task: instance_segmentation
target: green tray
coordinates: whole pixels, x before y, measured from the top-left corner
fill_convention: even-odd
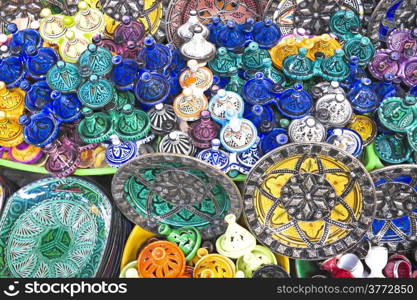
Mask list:
[[[0,159],[0,166],[8,168],[27,172],[43,174],[48,174],[48,171],[43,167],[15,162],[3,159]],[[73,175],[84,176],[92,176],[107,175],[111,175],[116,174],[117,168],[109,167],[104,168],[99,168],[77,169]],[[231,179],[237,182],[245,181],[247,176],[242,174]]]
[[[48,174],[48,171],[43,167],[15,162],[3,159],[0,159],[0,166],[8,168],[27,172],[44,174]],[[81,169],[77,169],[74,174],[75,175],[83,176],[106,175],[111,175],[115,173],[117,169],[110,167],[105,168],[101,168]]]

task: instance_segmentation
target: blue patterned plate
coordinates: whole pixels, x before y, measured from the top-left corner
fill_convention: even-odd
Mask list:
[[[376,190],[377,202],[376,216],[367,234],[368,239],[374,244],[387,247],[389,251],[395,253],[412,249],[416,249],[417,243],[416,237],[417,233],[417,166],[413,165],[396,165],[379,169],[371,172],[371,176],[374,182]]]
[[[396,28],[396,24],[395,19],[397,10],[401,7],[403,0],[383,0],[385,1],[380,1],[373,11],[371,18],[368,24],[368,30],[367,35],[375,45],[375,46],[379,46],[380,42],[384,42],[391,31]]]

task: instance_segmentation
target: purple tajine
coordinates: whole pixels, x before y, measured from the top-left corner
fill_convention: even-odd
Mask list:
[[[211,147],[211,141],[217,137],[220,129],[219,125],[211,120],[211,115],[209,111],[206,110],[201,112],[201,119],[191,124],[188,133],[191,139],[194,146],[201,149],[206,149]]]

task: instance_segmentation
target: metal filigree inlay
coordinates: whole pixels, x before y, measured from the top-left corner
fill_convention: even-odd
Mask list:
[[[42,8],[41,1],[39,0],[2,0],[0,3],[0,14],[1,18],[8,22],[12,22],[17,19],[24,18],[33,18],[37,19],[40,12]]]
[[[121,22],[124,15],[133,19],[137,19],[144,24],[147,33],[153,35],[156,40],[163,40],[165,37],[165,26],[161,26],[164,12],[164,6],[166,6],[166,0],[97,0],[97,7],[101,9],[104,13],[113,19],[112,22],[115,26],[116,21]]]
[[[395,20],[398,27],[407,28],[411,29],[412,28],[417,26],[417,0],[404,0],[398,10],[396,11],[395,16]]]
[[[377,199],[377,209],[376,216],[371,228],[368,232],[368,237],[372,243],[384,246],[393,252],[404,251],[416,248],[417,244],[416,238],[417,234],[417,194],[416,190],[417,184],[417,167],[413,165],[397,165],[379,169],[370,173],[375,183]]]
[[[175,205],[183,205],[181,206],[193,205],[197,203],[201,203],[205,197],[206,189],[204,183],[196,177],[184,171],[167,170],[163,172],[157,177],[155,179],[152,189],[153,192],[157,193],[160,197],[165,199],[169,203]]]
[[[272,18],[279,25],[280,29],[283,34],[290,34],[295,27],[302,28],[310,31],[313,34],[319,34],[328,32],[328,27],[330,16],[339,9],[350,9],[361,18],[363,17],[364,11],[361,0],[283,0],[279,1],[275,0],[269,0],[268,4],[265,9],[264,15]]]
[[[32,23],[34,21],[39,19],[39,14],[42,8],[41,0],[0,0],[0,33],[4,33],[6,24],[13,22],[16,23],[20,29],[24,29],[29,27]]]
[[[395,17],[396,11],[400,6],[402,0],[387,0],[383,1],[380,1],[373,11],[371,18],[368,24],[368,28],[367,35],[371,40],[374,43],[375,47],[379,47],[381,41],[385,41],[386,37],[392,30],[396,28]]]
[[[108,15],[114,19],[118,21],[122,21],[122,16],[127,16],[131,17],[135,19],[140,18],[146,18],[148,21],[148,25],[151,29],[152,24],[148,17],[149,13],[155,10],[164,1],[160,0],[153,1],[149,8],[149,1],[142,1],[120,0],[99,0],[103,11]]]
[[[321,175],[306,173],[293,176],[283,187],[281,193],[282,202],[288,214],[294,219],[301,221],[316,221],[329,216],[331,211],[336,203],[337,198],[334,190],[330,183]]]
[[[256,0],[242,0],[238,1],[234,0],[221,1],[215,0],[173,0],[170,1],[166,17],[167,33],[168,41],[178,47],[182,44],[181,40],[177,34],[177,29],[188,21],[191,9],[197,11],[200,21],[206,24],[215,16],[219,16],[224,21],[233,19],[238,23],[244,23],[248,17],[257,20],[261,19],[262,14],[264,7],[264,1]]]
[[[318,143],[306,143],[302,144],[292,144],[278,148],[262,158],[253,168],[247,179],[244,191],[244,210],[247,221],[252,231],[262,243],[269,247],[273,251],[297,259],[325,259],[346,251],[355,246],[362,238],[371,224],[376,206],[374,186],[368,173],[358,160],[334,147],[326,144]]]
[[[412,213],[413,208],[417,206],[417,192],[410,186],[406,184],[400,183],[388,182],[378,187],[377,194],[377,212],[376,217],[383,219],[387,219],[400,217]]]
[[[299,3],[295,12],[294,17],[294,26],[298,28],[304,28],[309,31],[313,34],[317,35],[329,32],[329,24],[330,18],[334,12],[338,10],[339,7],[337,1],[331,0],[307,0]]]
[[[239,217],[241,210],[241,199],[239,191],[232,181],[221,171],[198,160],[184,155],[155,153],[144,155],[123,165],[113,178],[112,191],[115,200],[122,213],[131,221],[151,231],[156,232],[160,224],[167,224],[176,228],[187,226],[193,226],[199,229],[205,239],[215,237],[224,232],[226,225],[223,220],[225,215],[232,213]]]

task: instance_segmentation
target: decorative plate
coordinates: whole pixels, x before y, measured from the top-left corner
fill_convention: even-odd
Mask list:
[[[122,17],[126,15],[143,23],[144,26],[147,33],[151,34],[159,41],[165,38],[165,29],[161,25],[164,13],[165,0],[144,0],[140,1],[134,0],[89,0],[96,3],[93,5],[103,11],[106,15],[106,33],[112,34],[117,26],[122,21]]]
[[[238,23],[244,23],[248,17],[258,20],[262,17],[264,1],[254,0],[242,0],[238,1],[234,0],[225,1],[209,0],[202,1],[200,0],[172,0],[169,5],[166,17],[166,22],[167,26],[166,30],[168,42],[174,44],[177,48],[182,44],[181,40],[177,34],[177,29],[188,21],[190,10],[196,10],[200,18],[200,21],[205,24],[209,23],[212,17],[219,16],[224,21],[233,19]]]
[[[417,190],[417,166],[413,165],[396,165],[379,169],[371,172],[371,176],[374,181],[376,191],[377,207],[375,219],[367,235],[372,244],[377,244],[388,248],[390,252],[396,253],[400,251],[411,250],[417,248]]]
[[[106,249],[110,232],[112,216],[112,209],[109,199],[95,185],[77,178],[70,177],[62,179],[47,178],[36,181],[22,188],[10,197],[4,210],[0,223],[0,277],[26,278],[77,277],[89,278],[96,276]]]
[[[357,159],[343,151],[324,143],[302,143],[283,146],[264,156],[253,168],[246,181],[243,193],[244,203],[244,214],[249,227],[260,242],[276,253],[296,259],[317,260],[333,257],[354,247],[364,236],[371,225],[375,212],[376,205],[375,190],[371,177],[361,163]]]
[[[158,148],[159,152],[168,153],[181,154],[186,155],[190,155],[190,156],[194,154],[196,150],[192,143],[191,139],[188,134],[181,131],[173,131],[161,139],[159,143]]]
[[[395,18],[396,12],[401,5],[403,0],[383,0],[378,3],[372,14],[371,18],[368,24],[368,30],[367,35],[375,45],[376,48],[380,42],[384,42],[387,36],[392,30],[396,28]]]
[[[354,115],[352,118],[351,123],[349,123],[346,127],[355,131],[361,136],[363,143],[364,147],[370,144],[375,138],[377,134],[377,126],[374,120],[368,116],[364,115]]]
[[[231,180],[221,171],[195,158],[182,155],[154,153],[144,155],[121,166],[113,178],[112,185],[112,193],[116,203],[120,210],[129,220],[150,231],[157,233],[159,224],[166,224],[174,228],[178,228],[186,226],[193,226],[200,230],[204,239],[208,239],[216,237],[225,231],[226,225],[223,219],[225,215],[232,213],[239,217],[242,209],[240,192]]]
[[[39,14],[42,8],[41,0],[5,0],[0,2],[0,32],[2,32],[6,25],[11,22],[21,21],[22,25],[25,24],[29,24],[33,21],[39,19]],[[22,26],[19,26],[20,29],[26,29]]]
[[[321,26],[324,30],[326,27],[331,15],[341,7],[343,9],[350,9],[362,18],[364,12],[361,0],[314,0],[310,1],[296,0],[270,0],[264,12],[264,15],[271,17],[280,28],[283,35],[291,33],[294,28],[294,15],[295,13],[299,14],[300,20],[306,27],[303,28],[313,28],[316,24]],[[297,6],[303,3],[306,3],[306,8],[297,10]],[[320,31],[318,34],[325,33]]]

